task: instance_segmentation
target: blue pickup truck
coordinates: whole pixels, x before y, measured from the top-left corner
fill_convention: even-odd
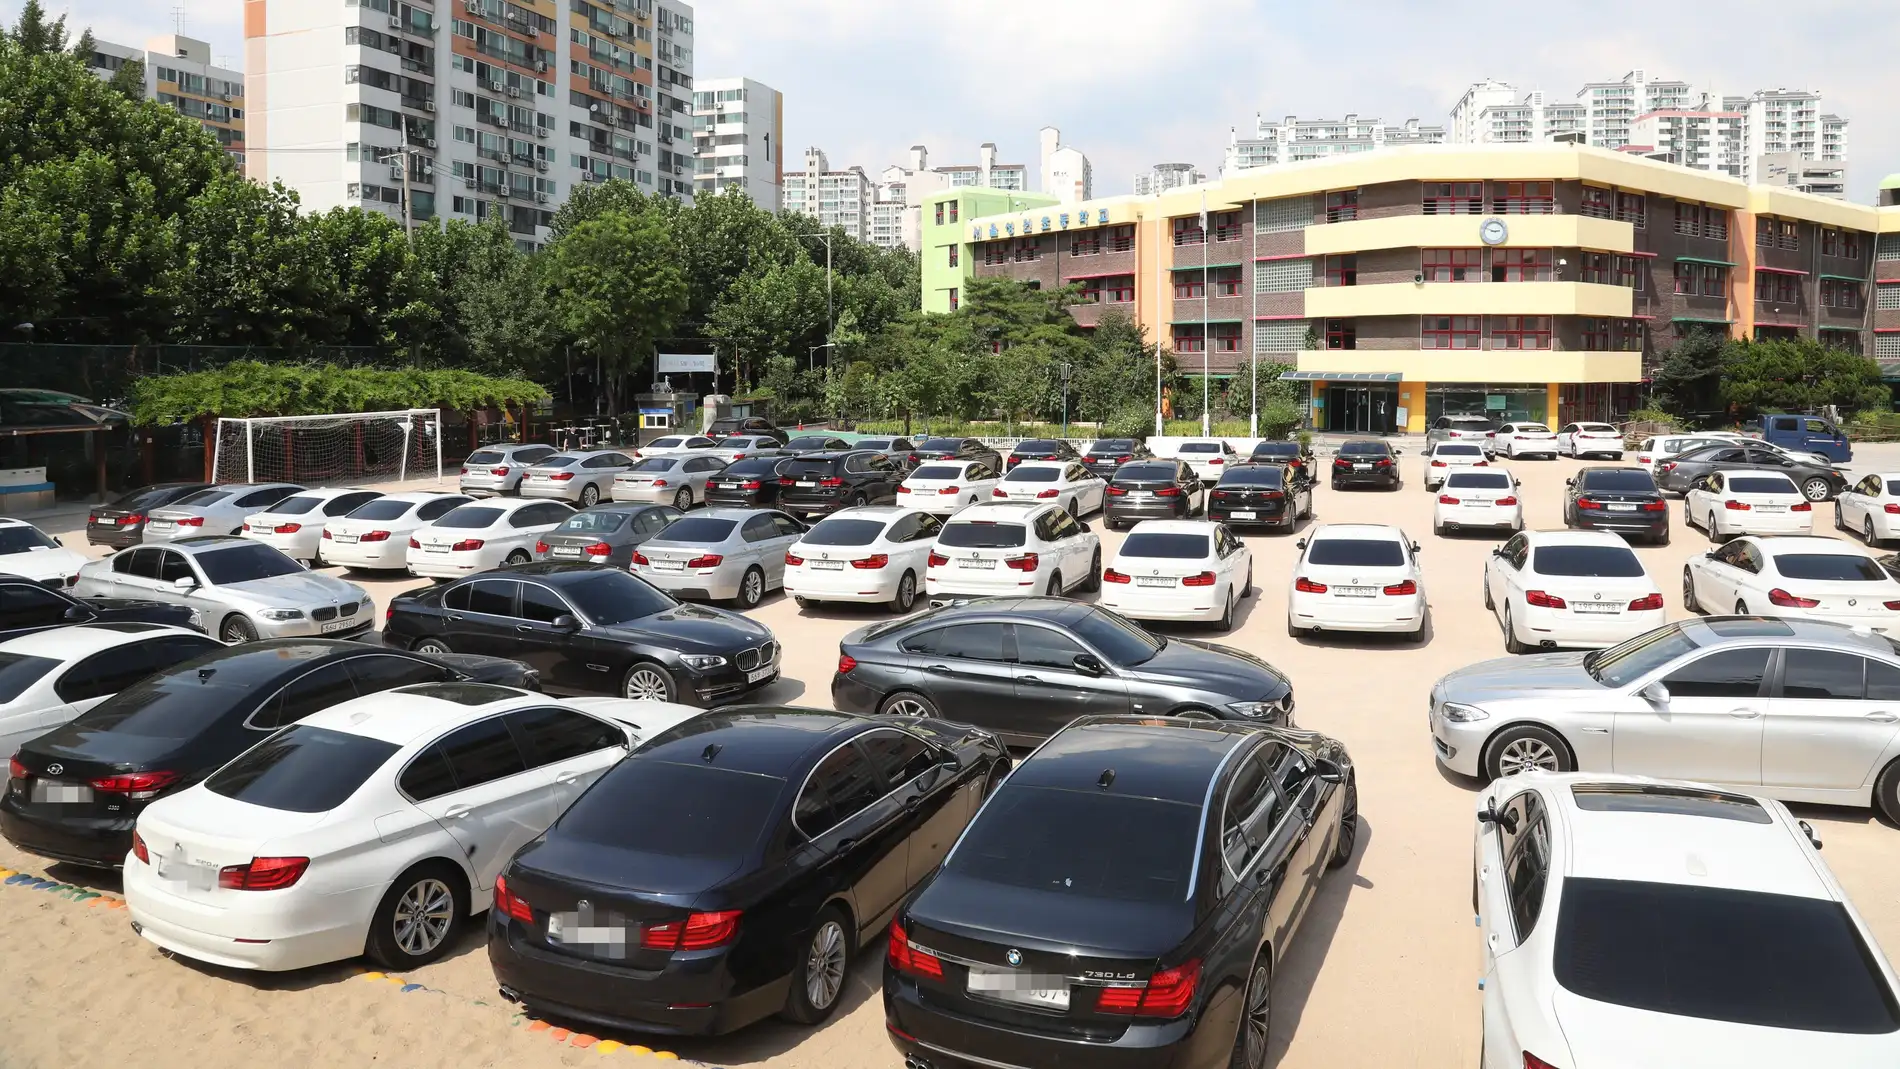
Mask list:
[[[1766,414],[1761,417],[1759,433],[1767,442],[1793,452],[1822,454],[1837,463],[1846,463],[1852,460],[1852,446],[1844,432],[1832,421],[1822,416],[1786,414]]]

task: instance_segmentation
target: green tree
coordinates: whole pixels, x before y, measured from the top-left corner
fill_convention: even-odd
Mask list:
[[[1711,419],[1722,411],[1722,379],[1727,339],[1716,331],[1692,328],[1676,345],[1662,353],[1660,364],[1651,381],[1657,406],[1677,417],[1695,421]]]
[[[1721,397],[1740,415],[1751,416],[1766,412],[1807,412],[1835,404],[1848,416],[1864,408],[1886,408],[1891,394],[1874,359],[1805,338],[1767,341],[1733,340],[1726,343],[1721,375]]]
[[[34,56],[67,51],[68,35],[65,24],[65,15],[49,22],[39,0],[25,0],[21,13],[10,35],[10,39],[25,55]]]
[[[145,92],[145,67],[142,60],[130,59],[116,69],[107,83],[109,88],[130,101],[143,101]]]
[[[657,213],[609,210],[577,224],[547,247],[546,277],[553,291],[553,308],[558,321],[582,350],[600,358],[608,370],[608,413],[618,414],[619,382],[639,370],[659,339],[669,336],[688,303],[688,286],[669,227]]]
[[[72,44],[69,49],[70,54],[83,65],[90,66],[91,62],[96,51],[96,39],[88,26]]]
[[[1029,416],[1047,414],[1052,406],[1052,396],[1057,392],[1055,351],[1045,343],[1032,342],[1008,347],[984,360],[981,398],[988,408],[1004,418],[1012,428]]]
[[[736,357],[735,372],[742,381],[763,360],[773,356],[791,357],[802,368],[811,360],[810,348],[824,343],[826,330],[823,270],[803,259],[784,264],[771,264],[761,271],[742,274],[714,300],[703,331],[707,336],[729,342]]]
[[[323,307],[321,341],[354,346],[395,346],[412,333],[431,329],[440,317],[436,299],[425,273],[419,270],[401,224],[382,213],[339,207],[302,220],[310,242],[323,264],[328,293]]]
[[[320,316],[331,300],[329,268],[297,214],[298,196],[280,184],[263,186],[231,173],[219,176],[204,192],[193,198],[178,221],[177,234],[182,255],[174,289],[177,318],[171,336],[174,341],[207,344],[242,344],[295,348],[325,329]]]

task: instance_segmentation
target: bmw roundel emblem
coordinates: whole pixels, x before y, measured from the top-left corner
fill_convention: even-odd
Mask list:
[[[64,772],[63,764],[57,763],[53,763],[46,766],[45,770],[48,775],[57,776]]]
[[[1022,965],[1023,956],[1020,950],[1014,949],[1009,949],[1005,956],[1006,961],[1011,967],[1016,967]]]

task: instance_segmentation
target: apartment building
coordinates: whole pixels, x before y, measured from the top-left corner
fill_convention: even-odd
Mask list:
[[[151,39],[143,48],[96,40],[88,65],[101,78],[110,79],[129,61],[143,65],[145,96],[168,105],[200,123],[241,165],[245,159],[244,77],[241,71],[214,65],[209,43],[173,33]]]
[[[1135,175],[1133,181],[1133,193],[1139,196],[1157,195],[1181,188],[1203,184],[1208,181],[1208,176],[1194,165],[1185,163],[1158,163],[1147,171]]]
[[[884,169],[874,181],[859,165],[833,172],[822,150],[808,148],[805,173],[788,173],[783,189],[782,210],[802,212],[829,226],[839,226],[855,238],[883,247],[921,248],[920,200],[926,195],[945,189],[997,189],[1015,192],[1028,192],[1028,166],[1000,163],[995,143],[982,144],[977,163],[931,167],[926,145],[912,145],[906,164],[894,164]],[[1053,158],[1072,169],[1078,156],[1083,176],[1087,177],[1087,159],[1073,150],[1062,150]]]
[[[734,186],[747,194],[756,205],[774,213],[780,208],[784,175],[783,144],[783,100],[781,92],[749,78],[698,79],[692,97],[696,193],[707,194]]]
[[[1888,380],[1900,379],[1900,228],[1884,225],[1876,241],[1873,324],[1873,352]],[[1877,199],[1884,223],[1892,213],[1900,212],[1900,173],[1882,180]]]
[[[1746,114],[1739,111],[1705,110],[1660,110],[1638,116],[1630,128],[1631,140],[1620,148],[1663,162],[1720,173],[1746,182],[1749,171],[1745,131]]]
[[[854,166],[839,170],[831,169],[826,152],[813,146],[806,150],[803,171],[784,174],[781,201],[781,210],[800,212],[811,217],[827,228],[837,227],[856,240],[869,241],[876,197],[874,185],[862,167]]]
[[[1424,126],[1415,118],[1398,125],[1387,125],[1380,119],[1348,114],[1339,120],[1302,120],[1292,115],[1277,123],[1257,115],[1254,136],[1242,139],[1232,127],[1223,165],[1223,175],[1230,176],[1248,169],[1373,150],[1391,145],[1444,143],[1448,134],[1443,126]]]
[[[623,179],[650,193],[690,200],[695,182],[692,102],[693,8],[672,0],[456,0],[440,8],[392,0],[245,0],[248,176],[260,181],[281,181],[298,191],[309,210],[356,206],[414,220],[501,218],[523,246],[544,244],[553,212],[583,183]]]
[[[1642,405],[1645,381],[1665,351],[1697,329],[1764,338],[1791,333],[1862,352],[1900,354],[1900,209],[1859,206],[1590,146],[1544,145],[1414,146],[1249,171],[1220,182],[1153,195],[959,217],[958,248],[926,256],[926,308],[933,280],[959,265],[977,277],[1002,276],[1080,292],[1071,314],[1087,329],[1118,307],[1170,344],[1184,368],[1224,377],[1257,360],[1295,366],[1287,378],[1312,384],[1312,420],[1319,428],[1344,432],[1420,431],[1440,415],[1473,412],[1554,422],[1616,418]]]
[[[1541,89],[1519,94],[1512,87],[1494,83],[1481,83],[1471,88],[1456,110],[1449,140],[1459,143],[1490,144],[1523,144],[1559,141],[1582,143],[1587,140],[1588,108],[1580,104],[1548,101]]]
[[[1077,148],[1062,144],[1060,130],[1055,127],[1045,127],[1039,132],[1041,192],[1054,197],[1061,203],[1073,203],[1094,198],[1092,165],[1087,156]]]

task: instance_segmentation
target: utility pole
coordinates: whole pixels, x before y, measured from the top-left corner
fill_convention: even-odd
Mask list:
[[[1059,365],[1061,377],[1061,437],[1068,438],[1068,400],[1072,365],[1066,361]]]

